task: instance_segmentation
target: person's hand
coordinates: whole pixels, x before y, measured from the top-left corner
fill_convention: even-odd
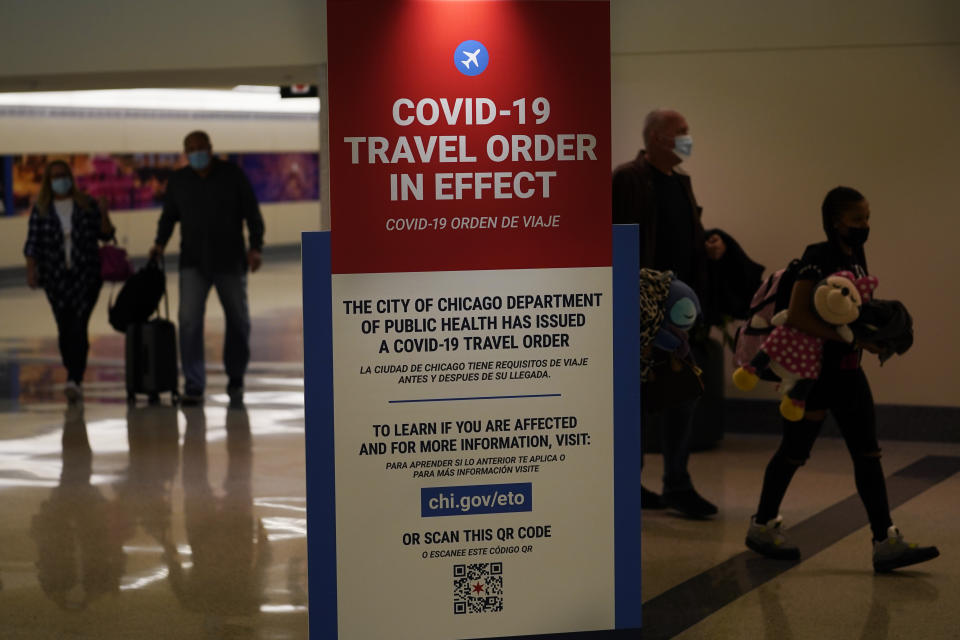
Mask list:
[[[149,253],[149,259],[153,260],[163,256],[164,251],[164,247],[159,244],[155,244],[150,248]]]
[[[857,340],[857,346],[871,353],[875,354],[879,354],[883,351],[881,347],[875,343],[870,342]]]
[[[247,258],[248,262],[251,272],[256,272],[260,267],[262,263],[262,255],[260,250],[255,249],[251,248],[248,252]]]
[[[36,289],[39,285],[39,279],[37,271],[35,264],[28,264],[27,269],[27,276],[26,278],[28,287],[32,289]]]
[[[705,245],[707,256],[710,260],[718,260],[722,258],[726,250],[726,247],[722,237],[719,234],[715,233],[706,239]]]

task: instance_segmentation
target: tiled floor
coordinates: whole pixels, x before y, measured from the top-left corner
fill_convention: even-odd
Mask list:
[[[209,397],[202,410],[125,405],[121,337],[106,324],[106,289],[92,323],[93,346],[83,408],[68,408],[62,398],[63,375],[57,354],[53,321],[42,294],[19,287],[0,291],[0,638],[264,638],[307,638],[304,429],[299,264],[291,261],[268,265],[249,281],[254,330],[245,409],[228,409],[219,357],[223,321],[214,296],[208,314]],[[664,594],[675,593],[692,603],[678,638],[960,638],[960,516],[957,512],[960,474],[935,482],[906,478],[916,496],[894,509],[894,519],[910,538],[941,546],[941,558],[897,575],[874,576],[870,563],[869,531],[859,503],[839,514],[825,510],[854,494],[851,465],[841,440],[823,437],[792,485],[782,511],[789,525],[806,520],[850,519],[852,532],[758,586],[745,568],[769,561],[747,556],[740,571],[717,582],[713,589],[730,589],[729,601],[712,609],[693,606],[703,594],[693,583],[744,552],[743,535],[757,498],[763,467],[777,443],[773,437],[728,434],[718,449],[693,455],[690,468],[699,490],[722,508],[718,519],[694,522],[665,512],[644,512],[643,597],[652,621]],[[959,444],[883,442],[887,476],[932,455],[960,458]],[[648,455],[644,483],[655,489],[661,467],[658,455]],[[650,626],[639,637],[665,637]],[[171,279],[171,309],[176,309],[175,278]]]
[[[916,496],[893,509],[893,519],[909,540],[938,546],[942,556],[926,564],[884,575],[875,575],[871,563],[871,535],[862,505],[854,499],[835,513],[827,509],[855,494],[852,466],[842,439],[829,437],[818,440],[810,460],[794,479],[782,507],[786,528],[812,517],[827,529],[840,520],[849,523],[852,532],[815,554],[821,535],[815,530],[806,543],[797,540],[805,557],[799,564],[783,566],[783,573],[754,589],[751,567],[768,562],[742,546],[749,516],[754,512],[764,467],[777,442],[770,436],[728,434],[719,449],[693,455],[690,470],[699,489],[721,507],[720,516],[712,521],[692,521],[661,511],[644,511],[643,536],[643,594],[648,621],[656,616],[657,596],[676,587],[690,603],[689,628],[676,635],[661,635],[651,627],[643,638],[675,637],[687,640],[715,638],[960,638],[960,560],[956,551],[960,542],[960,515],[956,507],[960,488],[960,473],[934,484],[917,479]],[[888,478],[909,465],[937,456],[952,458],[954,468],[960,468],[960,445],[956,444],[882,441],[884,470]],[[740,554],[745,554],[745,563],[736,566],[735,574],[707,587],[690,584],[691,579]],[[700,595],[714,599],[714,591],[732,586],[735,599],[702,619],[692,611]],[[650,461],[645,477],[656,478],[656,456],[647,456]],[[912,477],[895,486],[913,485]],[[891,503],[896,499],[891,479]]]

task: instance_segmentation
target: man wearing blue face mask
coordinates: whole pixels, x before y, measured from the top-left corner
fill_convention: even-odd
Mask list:
[[[726,249],[722,236],[715,234],[707,238],[701,220],[701,210],[693,194],[690,177],[676,168],[691,155],[693,144],[686,119],[677,111],[655,110],[646,115],[643,131],[644,145],[635,160],[617,167],[613,175],[613,224],[639,224],[640,252],[640,267],[672,272],[676,278],[690,285],[699,298],[706,318],[711,318],[707,260],[720,260]],[[703,518],[717,514],[717,507],[697,493],[692,484],[687,465],[696,399],[687,406],[671,407],[655,411],[643,410],[644,428],[659,430],[664,459],[663,496],[641,487],[643,507],[648,509],[670,507],[690,517]],[[706,340],[706,325],[701,322],[693,328],[691,335],[702,334]]]
[[[179,264],[180,306],[179,311],[181,366],[185,381],[183,404],[190,405],[202,404],[205,387],[204,338],[204,319],[206,300],[211,288],[215,287],[224,311],[226,326],[223,351],[224,364],[228,379],[227,391],[232,404],[242,404],[244,377],[250,356],[249,339],[251,326],[247,298],[247,270],[254,272],[261,266],[264,224],[255,195],[248,179],[240,168],[213,156],[210,138],[205,131],[193,131],[184,138],[184,151],[189,164],[175,172],[168,181],[164,204],[151,257],[161,256],[176,223],[180,223],[181,246]],[[243,233],[244,222],[249,240],[248,250]]]

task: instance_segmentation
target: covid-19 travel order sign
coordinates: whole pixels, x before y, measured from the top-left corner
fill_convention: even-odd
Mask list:
[[[303,235],[311,638],[419,640],[496,637],[639,626],[639,443],[635,379],[627,370],[625,403],[615,403],[615,365],[631,348],[615,349],[616,297],[610,219],[609,6],[593,1],[356,2],[328,0],[329,132],[331,233]]]

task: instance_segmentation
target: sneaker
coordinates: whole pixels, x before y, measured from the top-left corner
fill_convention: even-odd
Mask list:
[[[904,540],[902,534],[896,526],[891,525],[888,529],[886,540],[873,542],[873,564],[876,572],[881,573],[933,559],[939,556],[939,550],[934,546],[922,547],[915,543],[909,543]]]
[[[717,514],[718,510],[716,506],[702,497],[692,487],[687,489],[664,491],[661,498],[664,505],[680,512],[688,517],[700,519],[709,517]]]
[[[745,542],[747,547],[760,554],[773,559],[790,560],[799,560],[800,554],[799,548],[790,543],[781,531],[782,516],[778,516],[764,524],[757,523],[755,519],[751,519]]]
[[[73,404],[81,401],[83,396],[82,391],[82,386],[74,381],[68,381],[65,386],[65,394],[69,403]]]
[[[660,495],[647,489],[641,485],[641,508],[647,510],[660,510],[665,508]]]

